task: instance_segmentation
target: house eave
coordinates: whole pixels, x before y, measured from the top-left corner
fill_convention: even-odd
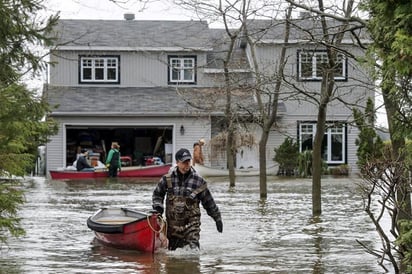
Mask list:
[[[204,113],[198,112],[191,112],[193,113],[187,112],[184,113],[180,112],[157,113],[139,112],[126,112],[128,113],[122,112],[52,112],[48,117],[115,117],[113,116],[120,117],[182,117],[180,116],[189,117],[196,117],[219,116],[225,116],[225,113],[222,111],[215,111],[211,112]],[[284,109],[284,105],[282,102],[282,108],[278,112],[278,116],[282,116],[286,113],[286,109]]]
[[[285,43],[284,39],[261,39],[263,40],[255,41],[259,44],[285,44]],[[300,39],[299,40],[295,39],[290,39],[287,44],[311,44],[309,43],[318,44],[312,40],[308,40]],[[355,44],[354,40],[347,39],[343,39],[345,40],[342,40],[342,44],[347,45],[351,45]],[[359,39],[359,43],[360,42],[363,44],[370,44],[373,42],[369,39]]]
[[[97,46],[58,46],[50,50],[69,51],[121,51],[128,52],[132,51],[137,52],[137,51],[148,52],[161,52],[165,51],[170,52],[184,52],[203,51],[205,52],[214,50],[212,48],[204,47],[131,47],[133,46],[125,47],[117,47]]]
[[[224,69],[212,68],[205,68],[204,71],[204,73],[217,74],[219,74],[224,73]],[[228,73],[249,73],[252,71],[249,69],[229,69]]]
[[[184,113],[178,112],[170,113],[161,113],[155,112],[157,113],[139,112],[127,112],[129,113],[121,112],[52,112],[48,117],[105,117],[109,116],[111,117],[115,116],[120,117],[172,117],[170,116],[178,117],[182,116],[189,117],[187,116],[194,117],[214,115],[223,115],[223,112],[217,112],[204,114],[198,113]]]

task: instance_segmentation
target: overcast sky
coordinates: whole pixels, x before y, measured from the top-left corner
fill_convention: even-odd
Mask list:
[[[109,0],[45,0],[47,7],[51,13],[55,13],[60,10],[60,17],[63,19],[123,19],[124,13],[130,12],[135,14],[135,20],[185,20],[196,19],[191,17],[188,12],[185,12],[181,9],[172,6],[171,1],[149,0],[150,3],[144,6],[141,0],[118,0],[116,4]]]

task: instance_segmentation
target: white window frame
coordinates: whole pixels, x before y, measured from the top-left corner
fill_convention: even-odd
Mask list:
[[[181,83],[188,84],[192,84],[196,83],[196,56],[169,56],[169,84],[177,84]]]
[[[318,69],[319,65],[319,59],[323,60],[326,63],[328,59],[326,51],[312,51],[298,50],[298,80],[303,81],[322,81],[321,69]],[[341,63],[342,67],[341,66],[342,74],[340,75],[335,75],[334,79],[338,81],[347,81],[347,60],[346,56],[341,53],[337,53],[337,60]],[[303,76],[303,61],[308,61],[311,67],[312,72],[310,76]]]
[[[328,164],[346,164],[346,124],[341,123],[337,124],[335,123],[326,124],[326,130],[325,135],[323,140],[327,142],[326,148],[322,156],[323,160]],[[313,148],[313,143],[316,132],[316,123],[307,122],[299,123],[299,149],[302,153],[303,147],[304,136],[311,135],[312,141],[312,146]],[[342,146],[341,152],[341,159],[333,159],[332,149],[333,137],[337,138],[341,138],[340,142]]]
[[[80,56],[80,83],[119,83],[119,56]],[[85,79],[85,70],[89,69],[91,77],[90,79]],[[99,69],[103,70],[101,80],[96,77],[99,75],[98,71]],[[113,75],[114,77],[112,80],[108,75]],[[111,69],[113,73],[108,73]]]

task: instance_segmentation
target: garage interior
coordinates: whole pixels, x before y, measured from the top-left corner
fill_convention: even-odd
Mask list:
[[[104,164],[107,154],[111,148],[112,142],[117,142],[120,146],[120,151],[122,158],[122,166],[141,166],[155,164],[157,157],[164,163],[172,163],[173,126],[149,126],[120,127],[68,126],[66,128],[66,165],[71,165],[76,159],[77,154],[84,148],[89,150],[89,156],[99,159]]]

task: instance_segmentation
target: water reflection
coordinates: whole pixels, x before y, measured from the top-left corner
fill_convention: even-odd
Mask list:
[[[92,251],[89,256],[90,261],[100,261],[105,262],[130,264],[129,270],[133,270],[139,273],[145,273],[149,274],[156,273],[181,274],[186,274],[201,273],[200,266],[199,253],[188,250],[179,250],[174,252],[166,251],[154,254],[148,253],[143,253],[136,251],[124,250],[120,250],[102,245],[96,241],[93,241]]]
[[[109,247],[103,246],[98,243],[94,241],[88,258],[90,261],[114,264],[125,265],[129,265],[129,270],[135,271],[139,273],[154,273],[152,272],[161,269],[159,262],[156,260],[154,255],[150,253],[141,253],[136,251],[120,250]]]
[[[314,248],[314,253],[317,257],[314,263],[312,273],[315,274],[321,274],[325,273],[325,270],[322,263],[322,245],[323,239],[322,234],[324,230],[321,224],[322,221],[320,217],[314,217],[309,220],[309,226],[313,228],[304,230],[303,231],[309,235],[312,235],[313,246]]]
[[[93,234],[86,226],[86,219],[100,207],[128,207],[144,211],[150,210],[152,192],[157,180],[116,179],[112,180],[106,179],[79,181],[48,181],[41,178],[35,178],[25,184],[27,202],[20,212],[27,235],[19,240],[11,239],[8,249],[3,247],[0,260],[0,273],[187,273],[332,273],[383,273],[373,258],[364,252],[356,242],[357,239],[373,245],[378,239],[367,217],[363,212],[360,198],[357,194],[353,180],[323,180],[322,207],[323,213],[320,218],[311,218],[311,180],[281,180],[273,177],[268,184],[268,198],[260,200],[258,178],[239,178],[235,187],[230,187],[227,179],[217,178],[209,179],[209,185],[221,210],[224,223],[223,234],[217,233],[214,222],[202,211],[201,251],[194,253],[186,250],[153,254],[119,250],[99,245],[93,239]]]

